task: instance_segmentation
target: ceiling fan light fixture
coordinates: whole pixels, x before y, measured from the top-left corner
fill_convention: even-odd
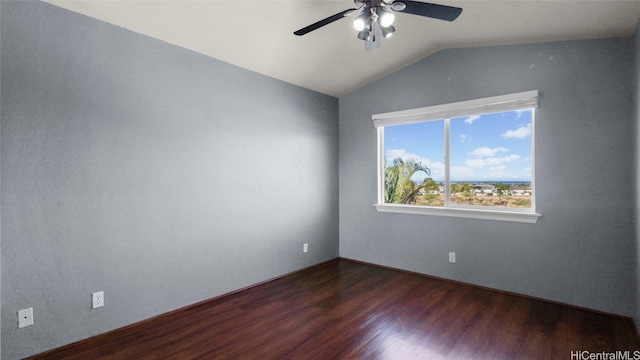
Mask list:
[[[388,38],[392,36],[392,35],[396,30],[394,26],[392,25],[387,26],[389,27],[382,27],[382,34],[384,38]]]
[[[384,11],[380,17],[379,20],[380,25],[384,28],[388,27],[392,25],[395,19],[395,17],[393,13],[386,11]]]
[[[360,40],[368,41],[370,38],[371,37],[370,32],[368,29],[363,29],[365,30],[360,31],[357,36]]]
[[[359,16],[353,21],[353,26],[356,31],[362,31],[365,27],[366,19],[363,15]]]

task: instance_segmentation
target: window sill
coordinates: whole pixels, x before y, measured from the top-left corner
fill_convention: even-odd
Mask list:
[[[441,216],[476,219],[527,223],[536,223],[541,214],[526,212],[476,209],[458,208],[442,208],[419,206],[392,204],[374,204],[378,212],[385,212],[409,214],[426,215]]]

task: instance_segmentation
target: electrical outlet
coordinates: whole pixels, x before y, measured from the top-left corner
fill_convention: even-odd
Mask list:
[[[304,243],[303,246],[303,253],[307,253],[308,251],[308,243]]]
[[[21,328],[35,324],[34,323],[33,312],[33,308],[26,308],[28,309],[19,310],[17,314],[18,314],[18,328]]]
[[[455,252],[449,252],[449,262],[451,263],[455,263],[456,261],[456,257]]]
[[[100,291],[92,294],[92,309],[98,308],[104,306],[104,291]]]

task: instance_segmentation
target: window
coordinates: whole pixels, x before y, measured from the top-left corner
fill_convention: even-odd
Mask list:
[[[538,98],[537,90],[520,93],[389,113],[373,115],[374,124],[378,130],[378,211],[462,217],[535,223],[540,216],[535,212],[534,161],[534,121]]]

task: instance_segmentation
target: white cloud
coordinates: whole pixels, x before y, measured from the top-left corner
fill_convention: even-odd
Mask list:
[[[486,161],[483,159],[468,159],[465,161],[465,165],[469,167],[476,168],[481,168],[487,165]]]
[[[432,178],[444,178],[444,163],[432,160],[414,153],[408,152],[404,149],[390,149],[385,152],[387,162],[387,166],[391,164],[395,158],[400,158],[405,161],[413,159],[420,161],[424,165],[425,165],[430,169]],[[414,175],[414,180],[420,180],[424,177],[424,173],[421,172]]]
[[[488,164],[493,165],[497,165],[502,164],[506,162],[511,162],[516,161],[520,159],[520,156],[516,154],[511,155],[500,158],[487,158],[486,160]]]
[[[393,160],[395,158],[400,158],[406,161],[407,160],[412,159],[416,159],[423,162],[424,163],[423,159],[427,160],[426,159],[417,154],[408,152],[404,149],[390,149],[386,151],[386,157],[388,162]]]
[[[501,135],[502,137],[509,138],[514,138],[519,139],[531,136],[531,123],[527,123],[529,124],[521,125],[518,129],[514,130],[509,130],[502,134]]]
[[[482,117],[479,115],[471,115],[473,116],[469,116],[466,120],[465,118],[464,122],[471,125],[476,120]]]
[[[465,134],[463,134],[459,135],[459,137],[460,141],[464,143],[466,142],[470,142],[471,140],[471,138],[469,136]]]
[[[486,166],[495,166],[510,162],[516,161],[516,160],[520,159],[520,156],[516,154],[512,154],[504,157],[492,157],[473,159],[467,159],[464,164],[469,167],[476,168],[482,168]]]
[[[444,165],[440,162],[434,161],[426,157],[421,156],[417,154],[408,152],[404,149],[390,149],[386,151],[387,162],[391,163],[394,158],[400,158],[406,161],[413,159],[420,161],[423,165],[427,165],[431,169],[444,169]]]
[[[470,155],[474,156],[483,157],[483,156],[488,157],[496,156],[497,153],[502,152],[507,152],[510,150],[504,147],[499,147],[492,149],[488,147],[478,147],[471,152]]]
[[[474,177],[474,169],[469,167],[460,167],[452,166],[450,170],[450,175],[452,179],[469,179]]]
[[[502,172],[507,169],[507,165],[502,164],[502,165],[493,166],[489,167],[489,170],[495,172]]]

